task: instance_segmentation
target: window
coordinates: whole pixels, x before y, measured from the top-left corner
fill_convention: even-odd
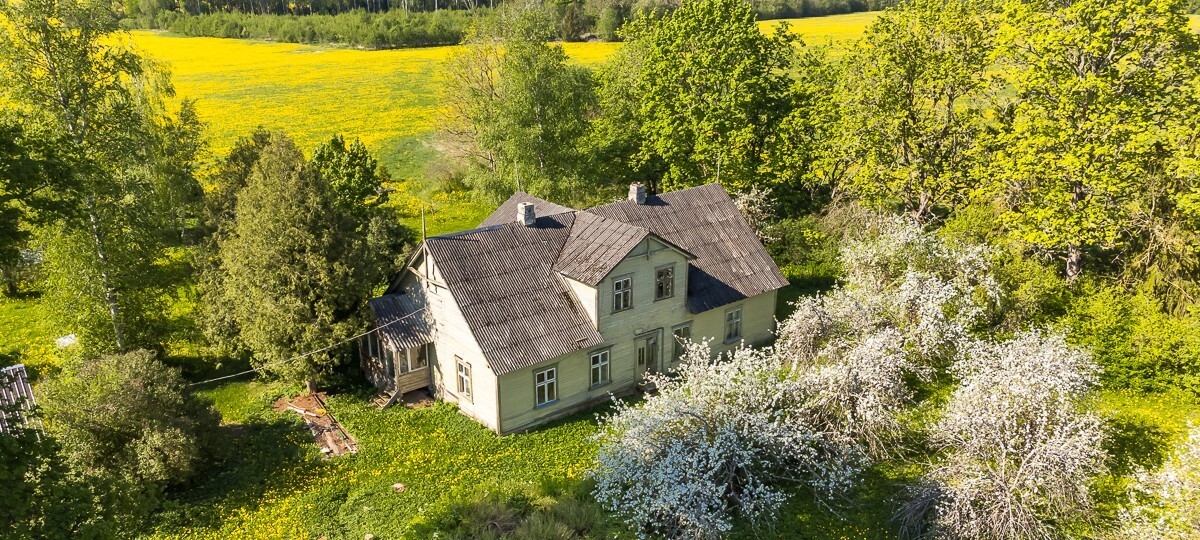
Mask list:
[[[673,347],[672,362],[678,362],[686,352],[685,341],[690,340],[691,336],[691,323],[689,322],[674,327],[673,332]]]
[[[433,344],[427,344],[417,348],[417,353],[412,360],[411,370],[414,371],[428,367],[428,350]]]
[[[462,360],[460,357],[455,356],[457,367],[457,393],[469,400],[471,397],[472,382],[471,377],[471,365]]]
[[[552,403],[557,400],[557,367],[552,367],[535,373],[535,398],[536,406],[543,406]]]
[[[590,355],[591,365],[591,369],[590,386],[593,388],[601,386],[610,382],[610,350],[603,350],[594,352]]]
[[[655,300],[659,300],[673,297],[675,280],[674,273],[674,265],[656,269],[656,277]]]
[[[615,279],[613,285],[613,312],[621,311],[632,307],[632,276]]]
[[[727,311],[725,315],[725,341],[729,342],[737,340],[742,337],[742,310],[740,307]]]
[[[395,367],[395,371],[398,371],[399,374],[405,374],[409,372],[408,358],[407,351],[402,352],[400,351],[392,351],[390,354],[392,358],[392,363]]]

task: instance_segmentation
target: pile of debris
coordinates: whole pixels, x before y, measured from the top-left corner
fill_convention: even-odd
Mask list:
[[[331,456],[339,456],[352,453],[356,453],[358,449],[355,441],[336,420],[329,411],[325,403],[327,395],[323,393],[316,393],[296,396],[290,399],[282,397],[274,403],[272,408],[277,412],[293,411],[301,416],[312,433],[316,442],[327,459]]]

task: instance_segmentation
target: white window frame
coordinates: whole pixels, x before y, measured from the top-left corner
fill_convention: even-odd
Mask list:
[[[677,363],[687,351],[679,338],[678,331],[686,329],[687,333],[686,339],[691,339],[692,322],[690,321],[679,324],[672,327],[672,342],[673,342],[671,363]]]
[[[613,291],[613,301],[612,312],[618,312],[627,310],[633,308],[632,299],[632,280],[633,276],[631,274],[614,278],[612,287]],[[620,284],[624,284],[623,288]]]
[[[461,357],[455,356],[456,364],[456,388],[457,392],[460,396],[464,397],[469,401],[473,401],[472,392],[472,368],[471,364],[463,360]]]
[[[557,364],[550,367],[534,372],[534,386],[535,408],[538,408],[552,405],[557,402]],[[545,395],[545,399],[541,398]]]
[[[590,389],[594,389],[611,383],[611,349],[605,349],[594,351],[589,354],[589,365],[590,363],[589,375]]]
[[[725,311],[724,328],[725,343],[730,343],[736,341],[741,340],[743,336],[743,331],[742,326],[743,318],[742,305]],[[734,325],[735,332],[731,333],[731,325]]]
[[[674,264],[670,264],[659,267],[655,269],[655,301],[668,299],[674,297],[675,287],[676,281]],[[664,280],[662,276],[664,272],[669,274],[669,280]],[[660,296],[660,292],[664,293]]]

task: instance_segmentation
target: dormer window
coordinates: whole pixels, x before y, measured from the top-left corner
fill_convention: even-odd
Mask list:
[[[674,273],[674,265],[657,268],[656,271],[655,301],[673,297],[674,293],[675,278]]]
[[[613,311],[616,312],[632,308],[632,276],[627,276],[618,278],[613,281]]]

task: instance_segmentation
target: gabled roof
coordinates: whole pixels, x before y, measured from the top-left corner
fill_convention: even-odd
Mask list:
[[[429,343],[433,341],[427,320],[428,316],[414,301],[413,297],[407,294],[389,294],[369,301],[369,306],[375,317],[380,339],[386,342],[391,349],[400,351]]]
[[[561,276],[596,286],[640,243],[652,236],[689,257],[687,307],[693,313],[703,312],[787,285],[786,280],[721,185],[709,185],[648,197],[644,205],[624,201],[580,211],[554,204],[521,192],[507,199],[478,229],[426,239],[425,245],[494,373],[501,375],[572,352],[600,345],[604,340]],[[531,227],[516,222],[516,205],[522,202],[534,203],[537,219]],[[410,331],[396,323],[409,336],[393,338],[398,342],[426,339],[419,328]],[[401,314],[412,308],[400,305],[391,310]],[[377,324],[387,324],[377,313]]]
[[[716,183],[648,197],[645,204],[638,205],[631,201],[622,201],[588,209],[587,212],[644,228],[693,254],[696,258],[689,264],[687,305],[690,312],[699,313],[786,286],[787,281],[722,186]]]
[[[530,195],[522,191],[518,191],[505,201],[480,224],[480,228],[488,227],[515,222],[517,205],[522,202],[534,203],[535,216],[541,217],[574,212],[575,210]]]
[[[554,266],[568,238],[577,217],[573,212],[536,218],[535,226],[529,227],[513,222],[452,235],[428,238],[426,246],[493,371],[500,375],[584,348],[594,347],[604,341],[586,314],[554,270]]]
[[[576,212],[574,225],[554,269],[566,276],[594,287],[607,276],[625,257],[632,250],[650,234],[648,230],[586,212]]]

